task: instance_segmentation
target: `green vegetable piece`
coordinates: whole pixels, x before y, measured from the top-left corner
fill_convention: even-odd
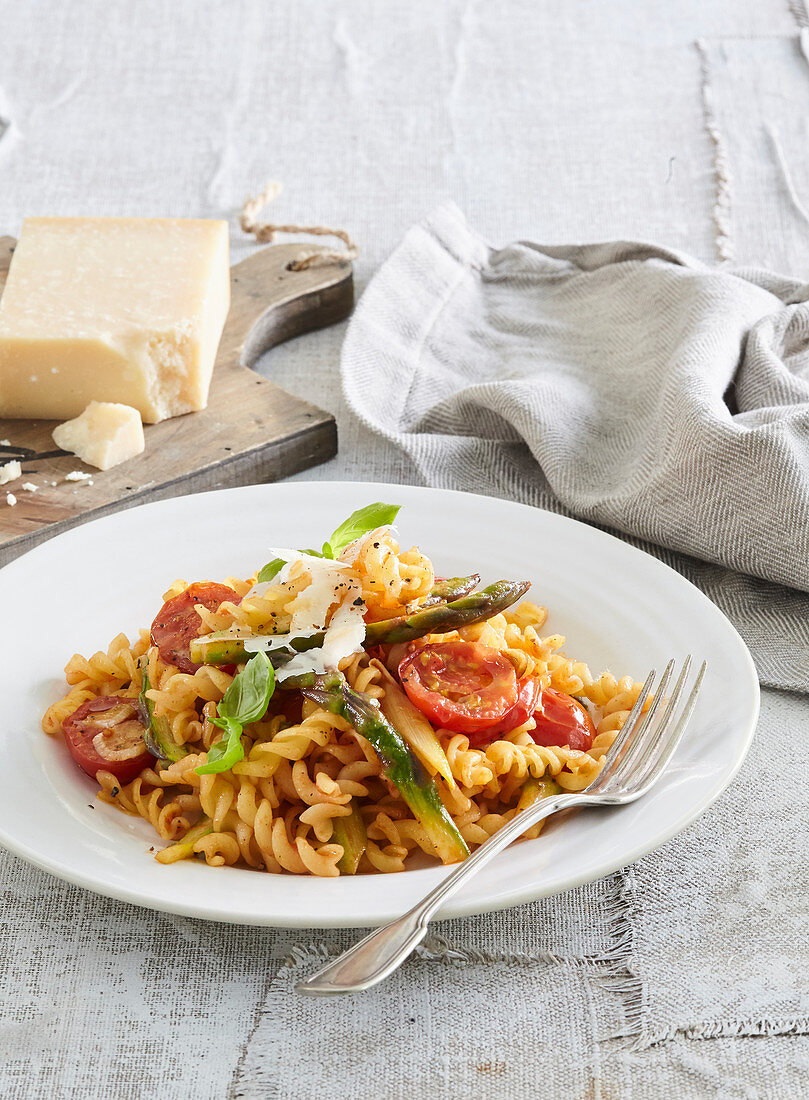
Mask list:
[[[328,541],[323,547],[323,555],[330,558],[336,558],[340,551],[356,539],[379,527],[393,523],[399,511],[401,506],[387,504],[380,502],[375,502],[355,511],[333,532]]]
[[[525,595],[530,587],[530,582],[520,582],[501,580],[483,589],[448,603],[417,610],[413,615],[367,624],[365,645],[407,642],[431,633],[444,633],[484,621],[503,611]]]
[[[257,582],[271,582],[281,570],[286,563],[283,559],[277,558],[271,561],[261,568],[257,576]]]
[[[530,582],[501,581],[452,602],[420,609],[409,616],[378,621],[367,625],[365,643],[369,645],[411,641],[430,633],[443,633],[486,620],[504,610],[524,596],[530,587]],[[239,663],[245,659],[244,641],[224,631],[192,639],[190,646],[191,658],[195,663],[221,665]],[[278,668],[296,652],[303,652],[323,645],[324,634],[318,633],[309,638],[292,640],[288,649],[273,650],[273,661]],[[285,681],[282,686],[288,688],[289,682]]]
[[[213,831],[213,823],[210,818],[204,817],[200,822],[188,830],[184,837],[179,841],[165,848],[156,854],[156,859],[160,862],[166,864],[192,858],[194,854],[193,847],[197,840]]]
[[[226,736],[211,746],[207,753],[206,764],[198,766],[195,770],[197,774],[217,774],[229,770],[244,757],[244,750],[241,740],[243,729],[242,725],[227,719],[221,721],[214,718],[213,722],[225,731]]]
[[[367,836],[364,822],[355,799],[349,803],[352,812],[349,816],[332,818],[333,827],[332,840],[343,847],[343,855],[337,864],[338,869],[344,874],[352,875],[356,873],[360,860],[367,846]]]
[[[470,854],[467,846],[440,799],[436,785],[395,728],[389,723],[373,700],[349,687],[340,673],[315,678],[315,686],[302,689],[304,695],[325,709],[344,718],[372,745],[380,759],[385,777],[392,782],[427,834],[444,864],[461,861]]]
[[[148,751],[158,759],[169,763],[181,759],[189,753],[185,746],[176,744],[172,736],[169,720],[164,716],[156,716],[154,702],[145,695],[150,686],[145,663],[141,669],[141,691],[138,701],[141,712],[145,719],[144,742]]]
[[[265,714],[275,686],[274,670],[266,654],[257,652],[248,662],[243,670],[235,676],[217,707],[218,718],[234,721],[244,726],[260,719]]]
[[[480,582],[480,574],[473,574],[467,577],[446,578],[436,581],[425,601],[421,606],[422,609],[435,604],[455,600],[467,595],[473,591]]]
[[[562,793],[562,788],[553,778],[546,776],[538,778],[530,776],[523,785],[520,800],[520,808],[530,805],[539,799]]]
[[[275,687],[274,669],[266,655],[260,652],[254,655],[234,678],[217,707],[217,715],[210,720],[225,731],[227,735],[209,749],[206,763],[194,769],[198,775],[213,774],[228,771],[245,756],[241,738],[244,726],[260,719],[265,714]]]
[[[552,778],[546,775],[539,778],[529,776],[523,785],[517,805],[517,809],[522,811],[538,801],[557,794],[562,793],[562,787]],[[549,818],[547,818],[538,824],[542,829]]]
[[[195,663],[219,665],[236,664],[242,663],[249,655],[244,647],[244,640],[225,631],[214,633],[193,639],[190,644],[191,658]],[[274,650],[272,655],[275,666],[279,667],[293,656],[294,652],[303,652],[323,645],[324,635],[321,631],[309,638],[294,638],[287,647]]]

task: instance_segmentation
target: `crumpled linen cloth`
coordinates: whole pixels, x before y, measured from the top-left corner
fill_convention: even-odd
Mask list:
[[[763,271],[716,269],[669,249],[629,242],[550,247],[524,242],[493,248],[468,227],[458,209],[448,203],[410,231],[370,284],[350,324],[341,359],[345,398],[365,423],[406,450],[428,484],[504,496],[570,514],[631,537],[700,585],[734,622],[753,652],[763,684],[809,691],[809,285]]]

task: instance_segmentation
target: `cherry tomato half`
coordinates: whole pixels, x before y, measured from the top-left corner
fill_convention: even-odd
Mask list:
[[[544,746],[568,746],[572,749],[587,751],[591,746],[596,732],[591,719],[585,709],[570,696],[549,688],[542,691],[538,708],[535,713],[536,728],[529,733],[535,743]]]
[[[476,733],[501,721],[504,715],[513,708],[517,700],[517,682],[514,666],[496,650],[477,643],[461,641],[425,645],[406,656],[399,666],[399,677],[409,698],[436,727],[466,734]]]
[[[190,643],[192,639],[206,632],[201,620],[195,609],[196,604],[214,612],[225,600],[237,604],[242,600],[233,589],[221,584],[209,582],[193,583],[182,593],[166,601],[152,624],[151,631],[151,643],[157,647],[162,660],[186,673],[194,673],[200,666],[190,660]]]
[[[93,778],[99,770],[109,771],[123,784],[130,782],[146,767],[154,763],[154,757],[145,749],[143,728],[134,699],[117,696],[105,696],[87,700],[62,722],[67,746],[77,765]]]
[[[503,717],[497,724],[474,734],[469,734],[470,746],[475,747],[487,745],[504,734],[526,723],[533,714],[539,703],[541,689],[538,680],[532,677],[523,677],[517,680],[517,702]]]

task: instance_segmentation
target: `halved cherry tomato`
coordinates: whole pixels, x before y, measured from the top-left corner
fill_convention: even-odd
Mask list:
[[[535,712],[536,728],[529,733],[535,743],[544,746],[568,746],[572,749],[587,751],[591,746],[596,732],[591,719],[585,709],[570,696],[553,689],[547,688],[542,691],[538,708]]]
[[[517,680],[517,700],[514,706],[493,726],[474,734],[469,734],[470,746],[475,747],[486,745],[499,738],[503,734],[509,732],[526,723],[533,714],[538,705],[541,691],[539,681],[532,677],[523,677]]]
[[[140,720],[135,700],[118,696],[106,696],[89,699],[63,721],[63,730],[67,746],[77,765],[93,778],[99,770],[109,771],[123,784],[130,782],[146,767],[154,763],[155,758],[146,750],[143,737],[144,727]]]
[[[514,666],[496,650],[479,644],[460,640],[425,645],[406,656],[399,666],[399,677],[409,698],[435,726],[455,732],[470,734],[488,728],[501,721],[505,714],[513,708],[517,700],[517,682]]]
[[[200,666],[190,660],[190,643],[192,639],[206,632],[201,619],[194,609],[196,605],[201,605],[214,612],[225,600],[237,604],[242,600],[233,589],[221,584],[209,582],[193,583],[183,592],[165,602],[151,626],[151,642],[158,647],[160,659],[186,673],[194,673]]]

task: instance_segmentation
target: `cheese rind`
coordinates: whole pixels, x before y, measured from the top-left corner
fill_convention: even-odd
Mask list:
[[[139,411],[123,404],[91,402],[79,417],[57,426],[52,435],[57,446],[76,455],[88,464],[106,470],[142,452],[146,445]]]
[[[26,218],[0,302],[0,417],[60,419],[77,416],[92,400],[132,405],[148,424],[205,407],[215,358],[230,302],[230,282],[227,222],[210,220],[130,218]]]

